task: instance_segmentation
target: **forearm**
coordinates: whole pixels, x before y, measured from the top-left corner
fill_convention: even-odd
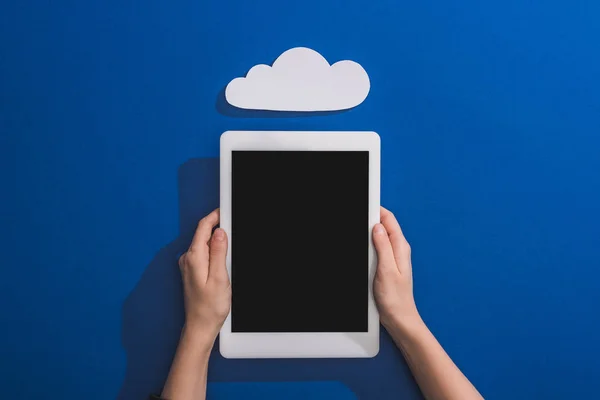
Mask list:
[[[162,393],[162,398],[170,400],[205,400],[208,363],[215,337],[204,332],[188,327],[184,327],[180,340],[169,374]]]
[[[454,363],[450,358],[422,320],[419,318],[407,324],[393,323],[387,329],[402,352],[426,400],[479,400],[483,398],[476,389]]]

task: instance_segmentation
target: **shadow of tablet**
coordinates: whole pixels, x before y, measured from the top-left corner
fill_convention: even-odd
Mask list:
[[[177,259],[187,249],[199,219],[219,205],[219,158],[190,159],[178,169],[180,236],[158,251],[125,301],[122,310],[122,341],[127,357],[127,365],[123,384],[117,396],[118,400],[145,400],[150,393],[159,393],[166,379],[184,321],[182,289]],[[208,373],[210,398],[228,399],[241,398],[252,399],[291,398],[284,393],[289,392],[287,384],[306,383],[302,390],[307,390],[305,398],[318,399],[348,399],[348,391],[321,385],[323,381],[337,381],[351,390],[358,398],[381,399],[395,398],[414,399],[422,398],[402,357],[386,333],[382,331],[379,356],[369,359],[225,359],[218,353],[218,339],[212,351]],[[329,393],[330,397],[318,397],[319,390]]]

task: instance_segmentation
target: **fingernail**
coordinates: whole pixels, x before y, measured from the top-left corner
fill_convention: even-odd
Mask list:
[[[219,228],[215,230],[214,235],[215,240],[219,241],[223,241],[225,237],[225,233],[224,233],[223,229]]]
[[[378,235],[380,235],[384,233],[385,231],[382,225],[381,224],[377,224],[374,229],[374,233]]]

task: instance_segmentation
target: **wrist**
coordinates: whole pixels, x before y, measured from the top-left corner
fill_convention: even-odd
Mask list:
[[[413,338],[421,336],[423,332],[429,330],[419,314],[416,311],[413,315],[405,316],[393,316],[382,323],[388,332],[398,344],[407,340],[411,340]]]
[[[204,326],[200,326],[186,323],[183,328],[181,335],[180,342],[185,342],[189,346],[200,352],[210,352],[216,338],[218,332],[216,332],[212,329],[208,329]]]

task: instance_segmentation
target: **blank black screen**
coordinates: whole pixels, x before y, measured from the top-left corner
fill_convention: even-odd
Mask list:
[[[367,332],[368,325],[368,151],[233,151],[232,158],[232,332]]]

